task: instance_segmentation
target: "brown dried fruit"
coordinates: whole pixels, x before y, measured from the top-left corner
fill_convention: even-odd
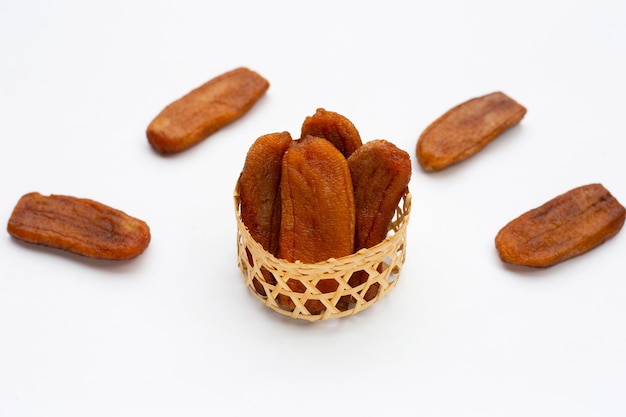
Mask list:
[[[182,151],[196,144],[221,128],[245,114],[269,88],[269,82],[257,73],[247,68],[241,67],[225,73],[214,78],[165,107],[148,126],[147,135],[149,142],[155,150],[163,154],[169,154]]]
[[[462,161],[477,153],[507,129],[518,123],[526,113],[527,109],[500,91],[469,100],[451,109],[427,127],[418,140],[416,150],[418,161],[425,171],[439,171],[451,165]]]
[[[618,233],[621,229],[626,218],[626,209],[600,184],[590,184],[573,189],[516,218],[499,231],[495,239],[495,244],[500,257],[504,262],[533,267],[548,267],[592,250]]]
[[[291,262],[313,263],[349,255],[353,252],[355,229],[355,213],[353,188],[347,161],[343,155],[329,141],[316,137],[308,136],[292,144],[284,156],[281,182],[282,210],[279,247],[279,257]],[[316,286],[324,293],[335,291],[337,287],[336,280],[321,280]],[[325,310],[325,306],[317,300],[311,300],[305,305],[312,314],[318,314]],[[305,289],[301,283],[292,279],[288,284],[293,291],[304,293]],[[292,300],[278,300],[284,307],[293,308]]]
[[[351,121],[338,113],[319,108],[314,115],[306,117],[301,129],[301,138],[308,136],[320,137],[328,140],[347,158],[357,149],[362,145],[360,134]]]
[[[292,142],[292,136],[287,132],[264,135],[258,138],[249,149],[239,181],[239,188],[241,203],[241,218],[254,240],[261,244],[265,250],[276,256],[278,255],[278,240],[280,229],[281,207],[280,182],[283,156]]]
[[[382,140],[373,140],[366,143],[352,154],[348,159],[355,196],[356,223],[355,230],[355,251],[364,248],[369,248],[383,241],[387,235],[389,225],[396,211],[398,203],[407,190],[411,175],[411,160],[409,154],[388,141]],[[369,278],[365,272],[361,271],[354,274],[349,281],[350,285],[354,287],[363,284]],[[364,298],[368,301],[372,299],[378,291],[377,286],[371,286]]]
[[[279,240],[281,212],[281,205],[280,184],[283,156],[293,140],[288,132],[283,132],[264,135],[258,138],[249,149],[239,180],[239,189],[241,209],[241,219],[248,229],[253,239],[272,255],[277,256]],[[262,271],[266,281],[272,284],[276,283],[274,277],[267,271]],[[261,295],[266,295],[262,286],[255,278],[254,286]]]
[[[328,142],[320,138],[309,136],[293,144],[284,155],[281,183],[282,211],[279,256],[291,262],[298,260],[305,263],[314,263],[351,254],[354,246],[355,216],[353,188],[347,162],[341,153]]]
[[[18,202],[8,222],[7,230],[13,237],[30,243],[62,249],[77,254],[93,258],[113,260],[124,260],[133,258],[144,252],[150,241],[150,229],[144,221],[132,217],[119,210],[107,206],[92,200],[58,195],[44,196],[38,193],[30,193],[23,196]]]
[[[389,225],[395,213],[398,203],[406,191],[411,177],[411,160],[408,153],[385,140],[373,140],[366,143],[348,158],[348,164],[351,174],[355,196],[356,220],[355,251],[378,244],[386,237]]]

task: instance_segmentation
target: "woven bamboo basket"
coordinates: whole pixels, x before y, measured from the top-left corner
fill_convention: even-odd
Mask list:
[[[394,288],[399,278],[406,256],[406,237],[411,205],[411,194],[407,191],[400,201],[395,214],[389,226],[387,238],[379,244],[344,257],[311,264],[296,262],[290,262],[277,258],[263,249],[261,245],[253,239],[241,219],[238,183],[233,195],[237,225],[238,266],[243,276],[245,284],[253,295],[274,311],[292,318],[310,321],[316,321],[349,316],[366,309],[377,302]],[[324,279],[324,288],[328,288],[330,281],[336,287],[336,291],[323,293],[315,286]],[[356,284],[350,277],[359,277]]]

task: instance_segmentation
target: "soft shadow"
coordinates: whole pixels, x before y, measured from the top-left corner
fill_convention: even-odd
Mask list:
[[[529,277],[537,277],[546,276],[549,272],[547,271],[551,268],[537,268],[519,265],[508,264],[501,262],[501,267],[507,271],[513,273],[517,275]]]
[[[108,260],[91,258],[60,249],[39,245],[29,243],[13,238],[14,244],[20,246],[25,250],[33,252],[36,256],[61,258],[68,262],[78,264],[88,268],[104,270],[113,274],[119,274],[125,276],[130,272],[137,270],[142,262],[142,257],[150,250],[149,246],[144,253],[135,258],[127,260]]]
[[[502,269],[515,275],[526,278],[538,279],[543,278],[550,277],[557,274],[558,270],[563,268],[563,264],[558,264],[548,267],[531,267],[527,266],[510,264],[499,261]]]

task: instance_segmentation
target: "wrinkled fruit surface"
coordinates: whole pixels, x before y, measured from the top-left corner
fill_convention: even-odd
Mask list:
[[[148,140],[154,149],[163,154],[169,154],[182,151],[196,144],[226,125],[245,114],[269,88],[269,82],[257,73],[242,66],[210,80],[164,108],[149,125],[146,132]]]
[[[407,190],[411,175],[411,160],[409,154],[388,141],[379,139],[367,142],[348,158],[348,164],[351,174],[355,196],[356,218],[355,251],[364,248],[371,247],[381,242],[387,235],[389,225],[395,213],[398,203]]]
[[[264,135],[258,138],[249,149],[239,180],[239,188],[241,203],[241,218],[254,240],[261,244],[265,250],[276,256],[278,255],[278,245],[281,217],[281,202],[280,185],[283,156],[293,141],[289,132],[283,132]]]
[[[507,129],[516,124],[523,118],[527,109],[500,91],[469,100],[451,109],[427,127],[418,139],[416,151],[418,161],[425,171],[438,171],[471,157],[482,149]]]
[[[312,263],[353,254],[355,227],[355,213],[353,189],[347,160],[333,144],[322,138],[308,136],[291,145],[284,156],[281,182],[282,210],[279,247],[279,257],[290,262],[300,261],[304,263]],[[325,293],[335,291],[338,284],[333,280],[321,280],[316,287]],[[309,300],[305,305],[312,314],[318,314],[326,308],[318,300]],[[289,280],[288,284],[293,291],[304,292],[306,288],[299,281]],[[276,300],[287,308],[293,308],[291,300],[280,299]]]
[[[319,107],[314,115],[306,117],[301,128],[301,138],[308,136],[320,137],[329,141],[347,158],[357,149],[363,144],[359,133],[351,121],[344,116],[332,111],[328,111]]]
[[[324,139],[309,136],[292,145],[284,155],[281,183],[282,215],[279,250],[279,256],[291,262],[298,260],[305,263],[313,263],[352,254],[354,245],[355,214],[353,188],[347,161],[333,145]]]
[[[61,249],[81,255],[93,258],[113,260],[124,260],[133,258],[144,252],[150,241],[150,231],[148,225],[143,221],[132,217],[119,210],[107,206],[92,200],[58,195],[44,196],[38,193],[30,193],[23,196],[16,205],[8,223],[7,230],[13,237],[31,243]]]
[[[533,267],[548,267],[590,251],[615,235],[622,229],[626,216],[626,209],[600,184],[590,184],[573,189],[518,217],[501,229],[495,239],[495,244],[500,257],[504,262]]]

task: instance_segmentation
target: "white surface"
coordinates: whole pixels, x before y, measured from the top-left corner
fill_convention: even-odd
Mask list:
[[[415,416],[622,416],[626,414],[626,292],[625,231],[591,253],[544,271],[505,267],[498,259],[492,238],[510,219],[578,185],[601,181],[621,202],[626,202],[624,115],[626,111],[626,3],[614,1],[574,2],[543,0],[509,3],[494,0],[372,3],[249,1],[101,2],[0,0],[0,107],[3,149],[0,155],[0,219],[7,219],[20,196],[31,191],[92,198],[146,220],[153,230],[150,248],[137,260],[122,263],[100,262],[20,243],[6,234],[0,238],[0,416],[15,416],[398,415]],[[301,122],[321,106],[349,117],[365,139],[386,138],[410,153],[415,163],[411,185],[414,201],[405,268],[396,289],[376,306],[349,319],[313,324],[290,321],[264,307],[246,291],[236,265],[232,191],[249,145],[261,134],[286,130],[298,137]],[[242,64],[258,71],[272,83],[267,95],[247,115],[187,152],[166,159],[151,150],[144,135],[148,123],[165,105],[212,77]],[[438,174],[426,174],[418,168],[414,152],[417,137],[428,124],[456,103],[497,90],[505,91],[529,109],[523,121],[470,160]]]

